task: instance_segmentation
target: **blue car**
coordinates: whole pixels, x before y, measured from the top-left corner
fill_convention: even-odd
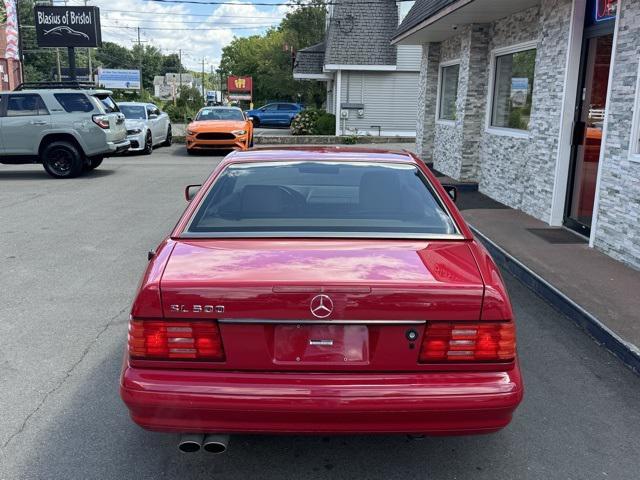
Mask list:
[[[247,111],[246,115],[253,118],[254,127],[262,126],[289,127],[294,117],[303,110],[303,106],[296,103],[277,102],[275,103],[271,103],[259,108]]]

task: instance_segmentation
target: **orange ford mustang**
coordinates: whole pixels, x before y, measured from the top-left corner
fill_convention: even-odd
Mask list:
[[[197,150],[226,149],[246,150],[253,145],[253,124],[238,107],[205,107],[200,110],[193,121],[188,124],[186,132],[186,142],[187,152],[191,154]]]

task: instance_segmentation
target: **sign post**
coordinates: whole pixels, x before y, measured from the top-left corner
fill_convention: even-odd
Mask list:
[[[101,47],[101,33],[99,8],[91,6],[34,6],[36,36],[38,46],[46,48],[67,47],[69,58],[70,80],[76,80],[76,74],[75,47]]]

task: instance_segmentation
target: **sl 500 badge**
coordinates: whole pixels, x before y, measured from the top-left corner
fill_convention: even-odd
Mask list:
[[[216,306],[212,305],[190,305],[192,306],[177,304],[171,304],[170,307],[171,312],[178,313],[224,313],[224,306],[220,305]]]

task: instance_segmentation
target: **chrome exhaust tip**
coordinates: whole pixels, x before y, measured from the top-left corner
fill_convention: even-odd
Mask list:
[[[202,443],[202,448],[207,452],[215,454],[220,454],[224,453],[227,449],[229,440],[229,436],[222,434],[208,434],[204,437],[204,441]]]
[[[179,442],[178,447],[181,452],[186,453],[192,453],[197,452],[201,449],[204,438],[204,435],[200,434],[181,434]]]

